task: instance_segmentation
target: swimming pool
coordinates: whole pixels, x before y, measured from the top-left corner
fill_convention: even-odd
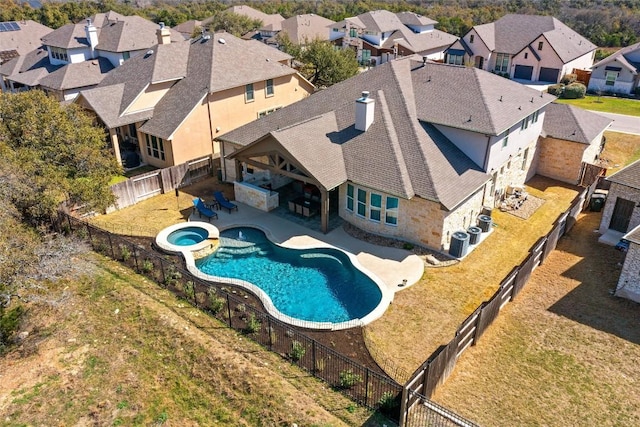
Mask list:
[[[355,266],[355,257],[335,248],[290,249],[272,243],[261,230],[248,227],[236,227],[220,232],[220,245],[214,253],[195,261],[195,267],[212,279],[231,278],[254,286],[246,286],[258,294],[269,311],[270,305],[277,312],[273,314],[285,321],[296,320],[310,322],[309,327],[316,327],[320,324],[331,324],[323,328],[339,329],[341,323],[348,323],[356,319],[372,321],[372,316],[379,317],[389,304],[390,298],[383,292],[384,286]]]
[[[208,238],[209,234],[208,230],[201,227],[192,226],[179,229],[172,232],[167,236],[167,241],[172,244],[179,246],[190,246],[199,243]]]

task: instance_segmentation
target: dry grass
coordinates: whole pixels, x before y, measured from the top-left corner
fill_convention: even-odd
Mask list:
[[[66,296],[53,305],[32,305],[25,329],[31,333],[18,349],[0,361],[0,410],[3,425],[156,425],[192,426],[198,425],[268,426],[297,424],[301,426],[326,425],[377,425],[371,414],[274,354],[269,353],[140,276],[114,262],[92,253],[79,261],[96,264],[96,277],[67,281],[51,289],[52,293]]]
[[[557,248],[533,274],[529,282],[514,302],[506,306],[501,314],[483,336],[477,346],[471,347],[459,360],[453,374],[434,396],[435,400],[483,425],[500,426],[526,425],[601,426],[621,426],[640,425],[640,389],[636,383],[640,370],[637,362],[640,358],[640,329],[636,326],[640,314],[640,305],[610,296],[608,291],[615,288],[623,255],[612,248],[596,243],[599,235],[592,231],[598,227],[601,213],[589,213],[582,216],[568,237],[561,239]]]
[[[607,176],[611,175],[625,166],[640,158],[640,135],[634,135],[615,132],[606,132],[606,136],[607,140],[604,151],[601,157],[608,168]]]
[[[421,281],[412,287],[397,294],[393,303],[382,318],[367,326],[367,335],[377,350],[406,371],[412,372],[440,346],[452,339],[459,324],[497,290],[502,279],[527,256],[528,250],[540,237],[548,232],[558,215],[567,209],[578,190],[551,180],[536,176],[529,184],[528,191],[536,197],[544,199],[545,203],[527,221],[506,213],[494,210],[493,219],[497,226],[479,248],[470,254],[460,263],[450,267],[427,269]]]

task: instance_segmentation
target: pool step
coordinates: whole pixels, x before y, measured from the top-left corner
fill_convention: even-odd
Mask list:
[[[344,263],[337,257],[329,254],[323,253],[305,253],[300,255],[301,258],[312,259],[325,259],[329,260],[334,261],[342,265]]]

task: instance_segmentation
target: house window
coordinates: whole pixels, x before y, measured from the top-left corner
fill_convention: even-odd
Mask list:
[[[538,120],[539,114],[539,110],[536,110],[532,115],[532,123],[536,123]]]
[[[539,51],[542,50],[543,46],[543,42],[541,40],[538,44],[538,49]]]
[[[282,106],[279,106],[264,110],[258,112],[258,118],[261,118],[266,116],[282,108]]]
[[[245,102],[253,102],[254,100],[254,88],[253,84],[247,84],[245,88]]]
[[[521,169],[524,171],[526,168],[527,160],[528,156],[529,148],[528,148],[524,150],[522,166]]]
[[[365,190],[358,188],[357,191],[357,214],[364,217],[366,216],[366,203],[367,199],[366,194],[367,194]]]
[[[347,192],[346,205],[347,203],[346,209],[352,212],[353,212],[354,208],[354,189],[353,185],[349,184],[347,184]]]
[[[274,94],[274,88],[273,79],[268,79],[266,82],[265,90],[266,94],[267,97],[275,95]]]
[[[363,49],[362,52],[362,61],[369,61],[371,58],[371,50],[365,49]]]
[[[474,36],[475,35],[471,34],[469,39],[469,43],[474,43]]]
[[[370,203],[369,218],[373,221],[380,222],[381,218],[382,198],[381,194],[370,193]]]
[[[528,59],[528,52],[525,52],[524,55],[524,59]]]
[[[521,126],[521,130],[526,130],[529,126],[530,121],[531,117],[532,116],[528,116],[522,121]]]
[[[146,134],[146,140],[147,154],[152,157],[157,158],[164,161],[165,159],[164,145],[162,139],[152,135]]]
[[[397,225],[398,221],[398,211],[399,199],[395,197],[387,196],[386,199],[385,219],[385,223],[389,225]]]
[[[52,58],[60,60],[67,62],[69,62],[68,54],[66,50],[66,49],[55,47],[50,47],[51,53]]]
[[[509,60],[509,54],[499,53],[496,56],[496,61],[494,70],[497,72],[508,72]]]
[[[339,28],[332,28],[333,32],[341,32],[341,29]]]
[[[463,61],[463,55],[458,55],[448,54],[447,57],[447,63],[449,64],[458,65],[462,65]]]
[[[357,29],[353,28],[351,29],[350,29],[349,33],[350,37],[357,37]]]
[[[506,148],[508,144],[509,135],[507,130],[506,132],[505,130],[505,136],[502,142],[502,148]]]
[[[125,51],[124,53],[123,51],[123,60],[126,60],[130,59],[130,53],[129,51]]]
[[[605,83],[607,86],[611,86],[615,85],[615,82],[619,74],[618,72],[610,71],[606,71],[605,78]]]

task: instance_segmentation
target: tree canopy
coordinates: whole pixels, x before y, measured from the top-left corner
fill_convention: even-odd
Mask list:
[[[257,19],[252,19],[248,17],[227,11],[217,12],[205,25],[208,30],[212,32],[223,30],[236,36],[239,37],[262,26],[262,21]]]
[[[114,197],[108,186],[108,182],[120,169],[113,155],[107,151],[104,130],[92,124],[92,119],[75,104],[64,105],[40,91],[29,91],[16,94],[0,93],[0,163],[0,179],[3,185],[3,195],[17,210],[24,219],[33,224],[41,223],[65,200],[84,206],[84,210],[103,210],[114,202]]]

